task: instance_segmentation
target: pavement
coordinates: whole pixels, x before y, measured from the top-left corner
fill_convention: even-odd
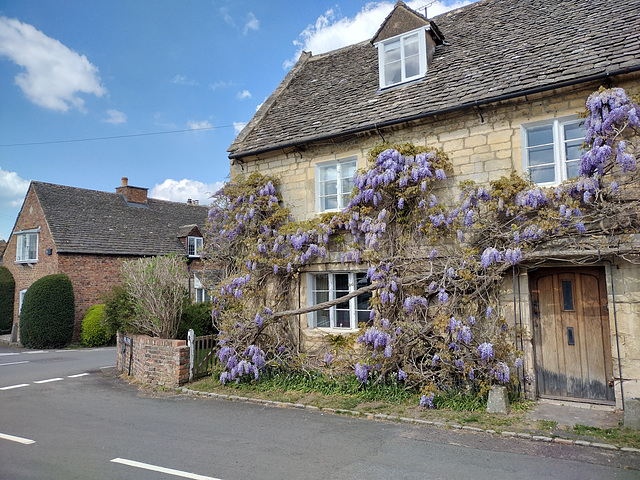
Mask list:
[[[593,404],[577,402],[545,399],[538,399],[534,407],[527,412],[527,418],[531,420],[544,420],[556,422],[560,425],[571,426],[578,424],[592,427],[607,428],[616,427],[620,426],[623,419],[623,411],[615,410],[615,406]]]

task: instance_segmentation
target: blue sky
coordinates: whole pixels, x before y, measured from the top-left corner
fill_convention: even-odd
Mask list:
[[[180,202],[191,198],[207,204],[208,193],[216,191],[229,175],[227,148],[242,127],[277,86],[303,49],[317,54],[370,38],[393,7],[394,2],[357,0],[207,0],[107,0],[0,0],[0,239],[8,239],[30,181],[35,180],[97,190],[114,191],[125,175],[133,186],[148,187],[150,196]],[[470,2],[453,0],[432,2],[428,9],[429,18]],[[423,10],[429,0],[406,1],[410,7]]]

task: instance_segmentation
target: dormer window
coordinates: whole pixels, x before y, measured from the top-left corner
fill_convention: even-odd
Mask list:
[[[380,70],[379,71],[380,88],[384,88],[418,79],[424,76],[427,70],[426,39],[426,27],[408,33],[388,39],[377,44]]]
[[[189,236],[188,235],[187,242],[188,257],[200,257],[202,252],[203,246],[203,237]]]

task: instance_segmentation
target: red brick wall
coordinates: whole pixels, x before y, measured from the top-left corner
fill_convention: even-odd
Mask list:
[[[79,339],[82,320],[89,307],[101,302],[101,296],[111,290],[113,286],[121,284],[120,271],[123,260],[130,260],[131,257],[121,257],[104,255],[60,254],[58,259],[59,265],[59,273],[65,274],[70,278],[73,285],[76,305],[75,316],[74,341]]]
[[[185,340],[174,340],[154,338],[143,335],[131,335],[131,345],[126,345],[123,353],[123,334],[118,331],[117,340],[117,370],[126,374],[130,373],[135,379],[147,384],[177,387],[188,382],[189,374],[190,349]]]

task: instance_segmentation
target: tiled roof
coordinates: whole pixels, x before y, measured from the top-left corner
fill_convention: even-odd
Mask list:
[[[207,220],[208,210],[206,206],[192,205],[149,198],[147,205],[127,205],[123,196],[119,194],[71,187],[34,181],[32,185],[43,210],[58,253],[75,253],[129,255],[160,255],[175,252],[185,253],[185,248],[177,238],[185,225],[189,225],[191,230],[196,223],[203,232]]]
[[[374,128],[395,123],[400,119],[417,118],[505,96],[518,96],[536,89],[547,89],[616,72],[640,69],[640,0],[483,0],[432,19],[445,37],[445,44],[437,46],[433,61],[423,79],[383,91],[378,90],[378,60],[376,48],[368,41],[316,56],[305,53],[229,148],[231,158]]]

